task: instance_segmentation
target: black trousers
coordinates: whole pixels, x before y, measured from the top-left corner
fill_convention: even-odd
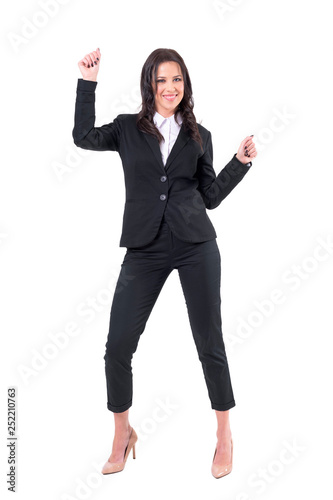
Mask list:
[[[107,390],[107,409],[117,413],[125,411],[132,405],[132,373],[131,360],[152,309],[167,278],[173,269],[177,269],[186,303],[191,329],[204,375],[212,408],[216,410],[227,410],[235,406],[233,393],[221,327],[220,268],[220,253],[215,239],[198,243],[190,243],[179,240],[173,233],[163,216],[159,232],[152,242],[141,248],[128,248],[123,261],[114,294],[110,315],[109,330],[104,358]]]

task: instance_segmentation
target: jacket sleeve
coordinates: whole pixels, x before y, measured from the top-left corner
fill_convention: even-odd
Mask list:
[[[75,145],[87,150],[104,151],[108,150],[115,151],[119,151],[119,147],[121,134],[121,121],[118,117],[112,122],[99,127],[95,127],[95,90],[98,82],[86,80],[79,78],[77,84],[74,123],[72,134]]]
[[[198,158],[197,170],[196,175],[199,182],[198,189],[203,199],[207,209],[215,209],[222,201],[235,187],[242,179],[252,165],[252,162],[245,164],[239,161],[236,157],[236,152],[230,162],[223,168],[217,176],[216,175],[213,166],[213,149],[211,132],[209,132],[202,156]]]

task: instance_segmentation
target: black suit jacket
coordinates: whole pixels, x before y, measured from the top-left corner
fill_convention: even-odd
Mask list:
[[[240,181],[248,171],[252,164],[242,164],[235,155],[216,177],[213,167],[213,153],[211,132],[198,123],[199,132],[203,140],[204,152],[202,152],[198,143],[192,139],[182,124],[179,134],[164,166],[157,138],[138,129],[136,125],[137,114],[119,114],[112,122],[95,128],[95,91],[97,82],[78,79],[73,133],[74,143],[81,148],[98,151],[117,151],[121,158],[124,171],[126,199],[124,208],[122,232],[119,247],[141,247],[151,242],[157,234],[163,215],[174,233],[179,239],[189,242],[202,242],[218,237],[205,209],[215,209]]]

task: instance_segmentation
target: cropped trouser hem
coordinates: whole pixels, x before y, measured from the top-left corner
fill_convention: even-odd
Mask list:
[[[118,413],[126,411],[126,410],[132,406],[132,400],[129,401],[129,402],[125,404],[120,406],[116,406],[111,404],[108,402],[107,403],[107,408],[111,411],[115,413]]]
[[[229,410],[230,409],[236,405],[235,400],[233,400],[228,403],[220,405],[222,404],[218,404],[212,403],[211,404],[212,409],[223,411]]]

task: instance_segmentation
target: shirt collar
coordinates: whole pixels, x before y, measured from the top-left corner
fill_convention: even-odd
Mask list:
[[[155,125],[159,128],[166,118],[156,111],[155,110],[154,119]],[[167,118],[167,119],[171,119],[171,123],[177,125],[178,125],[175,120],[175,114],[171,115],[173,116]],[[177,119],[179,122],[181,126],[182,123],[182,119],[180,114],[178,114]]]

